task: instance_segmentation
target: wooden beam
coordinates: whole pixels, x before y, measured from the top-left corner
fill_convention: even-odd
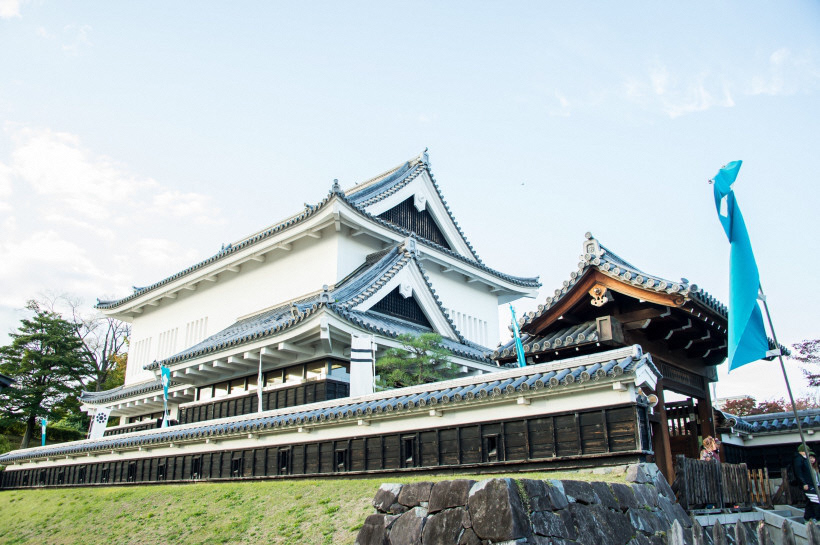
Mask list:
[[[286,251],[290,251],[292,248],[292,244],[283,242],[276,245],[276,248]]]
[[[195,291],[197,288],[196,284],[188,284],[190,285],[183,286],[182,289],[184,290],[191,291]]]
[[[250,257],[248,260],[251,261],[260,262],[260,263],[265,261],[266,257],[263,255],[255,255]]]
[[[217,282],[218,279],[216,275],[212,275],[202,279],[203,281],[212,282]]]
[[[292,343],[286,342],[279,342],[278,348],[280,351],[293,353],[301,355],[310,356],[315,354],[315,350],[302,347],[296,345]]]
[[[226,268],[226,270],[232,272],[236,273],[240,272],[240,266],[238,265],[234,265]]]
[[[320,230],[316,229],[318,230],[313,230],[306,232],[307,236],[311,238],[318,239],[322,238],[322,234]]]

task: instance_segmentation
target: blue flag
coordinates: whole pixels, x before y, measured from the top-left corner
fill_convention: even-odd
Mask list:
[[[722,168],[714,178],[714,196],[719,219],[731,244],[728,349],[729,371],[751,362],[764,358],[769,348],[768,341],[761,312],[757,302],[760,286],[759,275],[745,223],[735,198],[732,185],[735,181],[742,161],[734,161]]]
[[[46,418],[45,416],[41,418],[41,446],[45,446],[46,442],[46,438],[47,422],[48,422],[47,417]]]
[[[525,367],[526,363],[524,357],[524,352],[522,343],[520,337],[517,321],[514,310],[512,305],[510,303],[510,308],[512,316],[512,323],[515,342],[518,363],[520,367]]]
[[[168,421],[167,417],[168,411],[168,405],[167,405],[170,382],[171,377],[169,368],[161,365],[161,381],[163,388],[163,393],[164,407],[163,418],[161,426],[163,428],[168,426]]]

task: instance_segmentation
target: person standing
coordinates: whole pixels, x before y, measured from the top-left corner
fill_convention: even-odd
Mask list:
[[[720,462],[719,453],[719,448],[720,442],[715,440],[712,436],[708,436],[703,439],[703,446],[700,455],[700,460],[705,461],[711,461]]]
[[[820,520],[820,499],[818,496],[813,471],[810,463],[809,456],[814,457],[815,453],[809,449],[808,454],[805,450],[803,445],[800,445],[794,457],[793,468],[795,476],[802,488],[806,497],[806,505],[804,513],[804,520]]]

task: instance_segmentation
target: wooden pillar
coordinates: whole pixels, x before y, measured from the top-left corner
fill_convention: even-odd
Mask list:
[[[705,393],[705,397],[701,398],[695,398],[698,418],[700,423],[699,428],[701,439],[706,437],[711,436],[719,440],[720,438],[716,436],[715,425],[713,417],[713,412],[711,396],[708,383],[706,383]],[[722,448],[719,450],[720,461],[725,462],[725,455]]]
[[[658,421],[652,424],[652,429],[653,435],[652,439],[653,443],[653,449],[655,453],[655,463],[671,485],[674,480],[674,469],[669,438],[669,432],[663,392],[663,381],[659,380],[656,387],[656,394],[658,401],[654,409],[658,417]]]

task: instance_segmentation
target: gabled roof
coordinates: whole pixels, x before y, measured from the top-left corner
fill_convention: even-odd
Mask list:
[[[414,412],[427,411],[434,405],[456,407],[495,402],[507,397],[551,392],[564,393],[587,387],[590,383],[648,376],[661,377],[649,354],[643,353],[637,345],[594,355],[480,375],[386,391],[355,398],[345,398],[207,422],[129,433],[92,440],[87,440],[15,451],[0,456],[0,464],[56,456],[68,456],[97,451],[134,448],[144,445],[158,445],[189,440],[201,440],[211,437],[237,436],[251,432],[290,431],[306,425],[313,427],[356,421],[365,416],[372,418],[394,418]]]
[[[722,411],[716,411],[721,417],[718,423],[719,428],[732,428],[736,431],[748,434],[759,435],[792,432],[797,432],[797,426],[793,412],[785,412],[745,416],[741,417]],[[805,409],[797,411],[803,429],[820,429],[820,409]]]
[[[426,172],[450,219],[464,242],[469,249],[476,262],[483,263],[461,229],[445,199],[430,169],[427,148],[422,153],[410,160],[372,179],[345,191],[348,201],[363,212],[367,207],[384,199],[395,193],[418,177],[422,172]]]
[[[153,362],[143,368],[150,370],[157,369],[161,365],[171,365],[210,353],[217,352],[281,333],[303,322],[322,310],[331,312],[352,324],[384,336],[393,337],[406,333],[417,334],[430,329],[371,311],[359,311],[354,308],[376,294],[391,279],[407,266],[417,267],[424,280],[425,286],[436,303],[437,309],[456,335],[456,340],[443,338],[444,343],[454,354],[488,364],[493,364],[484,355],[486,349],[468,341],[462,336],[444,309],[412,247],[415,243],[413,238],[384,252],[379,252],[366,260],[364,264],[333,288],[275,308],[237,322],[197,344],[160,362]]]
[[[124,298],[113,300],[99,300],[94,308],[105,309],[114,309],[145,294],[222,260],[304,222],[337,200],[345,203],[362,217],[372,221],[404,237],[414,235],[420,244],[435,249],[498,278],[518,286],[530,288],[540,287],[539,277],[519,277],[506,274],[486,266],[480,260],[458,225],[444,199],[430,171],[426,153],[419,156],[390,171],[351,189],[349,197],[336,182],[327,196],[315,205],[306,204],[304,210],[268,228],[242,240],[222,247],[219,252],[210,257],[159,281],[144,287],[134,287],[134,292]],[[441,245],[418,236],[408,230],[367,212],[366,206],[387,197],[417,177],[423,171],[427,172],[453,224],[472,253],[472,257],[465,256]]]
[[[522,327],[548,312],[561,301],[579,280],[590,270],[595,270],[609,277],[640,289],[661,294],[674,295],[695,301],[698,305],[724,320],[728,320],[728,308],[715,298],[684,278],[674,281],[644,272],[616,254],[603,245],[589,233],[585,233],[584,251],[576,271],[572,272],[561,288],[555,290],[554,296],[548,297],[544,304],[539,305],[537,311],[528,313],[518,320]]]

